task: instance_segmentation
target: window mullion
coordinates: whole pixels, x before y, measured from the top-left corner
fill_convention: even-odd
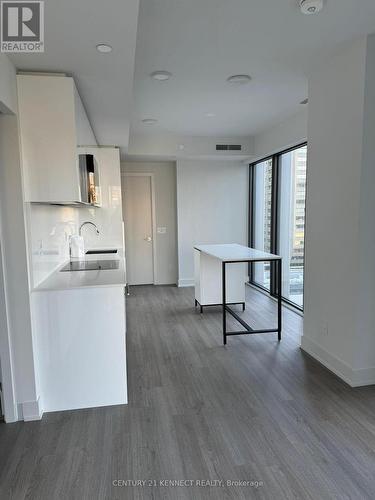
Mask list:
[[[277,254],[278,248],[278,208],[279,186],[279,155],[275,154],[272,158],[272,188],[271,211],[271,253]],[[275,261],[271,265],[270,293],[275,296],[277,291],[277,274],[275,268]]]
[[[254,217],[255,217],[254,204],[255,200],[254,199],[254,187],[255,165],[253,164],[249,166],[249,196],[248,219],[248,246],[252,248],[254,247],[254,226],[255,222]],[[253,263],[249,263],[248,268],[249,278],[249,282],[253,282]]]

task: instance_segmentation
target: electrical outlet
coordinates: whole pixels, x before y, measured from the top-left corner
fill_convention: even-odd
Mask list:
[[[321,324],[321,335],[327,337],[328,335],[328,322],[326,321],[322,321]]]

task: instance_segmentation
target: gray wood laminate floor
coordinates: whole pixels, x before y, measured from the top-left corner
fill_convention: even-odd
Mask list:
[[[128,363],[129,405],[125,406],[46,414],[41,422],[0,425],[0,499],[174,499],[371,499],[375,498],[375,387],[352,389],[301,352],[298,348],[303,319],[287,309],[283,310],[284,328],[282,343],[278,343],[275,334],[229,338],[227,348],[222,346],[220,308],[206,309],[202,316],[193,309],[193,289],[150,287],[132,287],[132,294],[128,299]],[[244,318],[266,328],[276,305],[269,298],[249,288]],[[113,481],[147,481],[144,486],[114,486]],[[223,481],[222,486],[197,486],[196,481]],[[227,485],[227,481],[252,481],[261,485]],[[177,487],[162,481],[193,480]],[[158,486],[148,485],[155,480]]]

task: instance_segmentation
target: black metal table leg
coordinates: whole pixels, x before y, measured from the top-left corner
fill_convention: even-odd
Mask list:
[[[227,303],[226,300],[226,264],[231,264],[233,263],[238,264],[241,262],[252,262],[247,260],[226,261],[222,261],[222,318],[223,340],[223,344],[226,345],[228,336],[239,335],[265,333],[278,333],[278,341],[281,341],[282,323],[282,262],[281,258],[270,260],[266,259],[262,262],[271,262],[276,261],[276,267],[275,265],[277,288],[276,292],[277,304],[277,320],[278,322],[277,327],[265,329],[254,329],[249,325],[229,307],[232,304],[242,304],[243,312],[245,309],[245,303]],[[245,331],[228,331],[226,319],[227,313],[236,319],[245,329]]]
[[[223,260],[222,265],[222,294],[223,320],[223,343],[225,346],[227,342],[226,329],[226,264]]]
[[[277,280],[278,296],[278,338],[279,342],[281,340],[282,320],[282,261],[280,258],[277,262],[278,276]]]

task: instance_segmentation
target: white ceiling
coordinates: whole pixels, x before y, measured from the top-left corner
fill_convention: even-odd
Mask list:
[[[316,16],[305,16],[300,13],[297,0],[141,0],[136,55],[136,68],[133,94],[134,58],[137,24],[138,0],[45,0],[46,53],[15,55],[11,58],[18,68],[26,70],[63,71],[74,76],[99,142],[103,144],[117,144],[126,150],[128,143],[129,121],[135,132],[151,134],[167,131],[180,135],[229,136],[254,134],[300,109],[299,102],[307,96],[307,75],[311,69],[347,41],[375,31],[375,0],[327,0],[324,10]],[[248,73],[254,78],[249,85],[234,87],[226,83],[227,76],[239,73]],[[173,72],[173,79],[164,83],[151,80],[148,74],[159,69]],[[98,42],[108,42],[115,48],[111,54],[100,54],[94,49]],[[152,126],[143,125],[141,119],[151,117],[159,119],[159,124]],[[214,118],[205,117],[205,113],[216,113]]]
[[[41,54],[22,54],[10,56],[18,69],[66,72],[74,77],[99,143],[107,145],[118,145],[124,150],[128,147],[129,123],[131,114],[135,48],[139,0],[45,0],[45,52]],[[96,45],[101,42],[109,43],[115,49],[109,54],[102,54],[96,51]]]
[[[141,0],[136,53],[135,102],[132,126],[136,132],[164,130],[183,135],[233,136],[253,134],[299,110],[301,100],[307,97],[307,75],[310,70],[344,42],[365,34],[375,31],[375,0],[327,0],[324,10],[319,15],[307,16],[300,13],[297,0]],[[234,87],[227,84],[226,79],[229,75],[249,73],[254,79],[249,85]],[[168,70],[175,76],[169,82],[155,82],[148,75],[155,70]],[[142,124],[141,120],[148,117],[157,118],[160,123],[152,126]],[[215,117],[207,118],[205,113],[216,113]]]

